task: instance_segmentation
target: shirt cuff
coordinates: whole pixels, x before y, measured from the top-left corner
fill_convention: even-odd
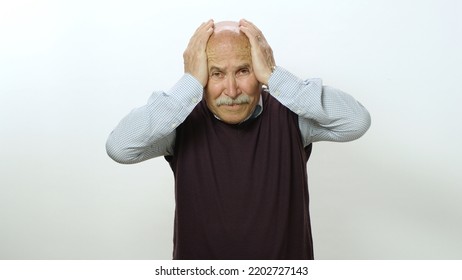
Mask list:
[[[181,78],[166,94],[172,97],[178,101],[182,106],[186,108],[190,107],[194,107],[202,100],[203,96],[203,92],[204,90],[201,83],[195,78],[191,74],[185,73]]]
[[[276,98],[282,104],[298,115],[302,115],[306,114],[317,100],[319,100],[322,93],[322,80],[316,78],[304,80],[299,78],[282,67],[278,66],[270,77],[268,84],[270,94]]]

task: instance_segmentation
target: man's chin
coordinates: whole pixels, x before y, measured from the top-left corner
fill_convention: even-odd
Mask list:
[[[218,117],[224,122],[230,124],[238,124],[242,122],[246,119],[247,116],[243,113],[239,113],[235,114],[231,113],[226,113],[224,114],[220,114],[222,115]]]
[[[209,107],[210,111],[219,119],[223,122],[230,124],[238,124],[242,122],[247,119],[251,112],[250,104],[244,103],[245,104],[225,105],[215,106]]]

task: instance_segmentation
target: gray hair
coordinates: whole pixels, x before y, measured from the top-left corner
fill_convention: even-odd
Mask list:
[[[226,95],[222,96],[215,100],[215,102],[217,106],[226,105],[233,105],[246,104],[250,103],[250,96],[244,93],[243,93],[238,96],[238,97],[234,99]]]

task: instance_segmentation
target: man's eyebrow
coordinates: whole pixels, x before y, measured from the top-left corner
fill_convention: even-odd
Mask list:
[[[212,66],[209,71],[211,72],[212,71],[216,71],[220,72],[224,71],[220,68],[216,66]]]
[[[211,66],[209,70],[210,71],[214,71],[223,72],[227,69],[225,68],[221,68],[217,66]],[[250,64],[249,63],[246,63],[239,65],[235,68],[238,69],[250,68]]]
[[[250,68],[250,64],[249,63],[245,63],[237,67],[238,69],[249,68]]]

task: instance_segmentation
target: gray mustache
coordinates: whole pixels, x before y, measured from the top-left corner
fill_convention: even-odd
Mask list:
[[[227,96],[223,96],[219,98],[215,101],[217,106],[226,105],[235,105],[246,104],[250,103],[250,97],[246,94],[243,93],[238,96],[238,97],[234,99]]]

